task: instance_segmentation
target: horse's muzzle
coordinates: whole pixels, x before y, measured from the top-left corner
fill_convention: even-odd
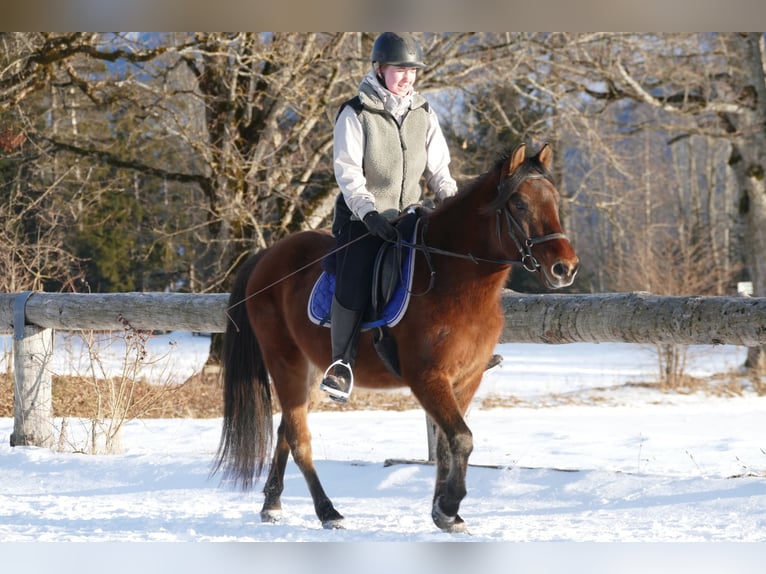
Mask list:
[[[579,259],[575,257],[572,261],[558,260],[549,267],[541,266],[541,270],[549,287],[556,289],[567,287],[573,283],[579,268]]]

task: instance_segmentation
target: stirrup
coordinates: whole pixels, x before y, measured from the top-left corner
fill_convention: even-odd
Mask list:
[[[343,403],[347,402],[354,385],[354,378],[353,371],[350,364],[341,359],[339,359],[331,363],[324,373],[322,381],[320,385],[320,389],[328,393],[331,399]],[[327,380],[331,370],[332,370],[337,366],[341,366],[347,369],[349,373],[349,382],[348,389],[344,390],[327,384],[324,382]]]

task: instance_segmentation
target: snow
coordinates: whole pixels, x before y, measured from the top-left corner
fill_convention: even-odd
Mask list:
[[[346,517],[345,530],[322,530],[305,484],[292,459],[287,467],[281,523],[260,523],[260,484],[249,494],[229,489],[208,476],[219,439],[221,419],[133,420],[122,429],[120,454],[88,455],[8,445],[14,421],[0,418],[0,541],[195,541],[332,542],[389,543],[436,542],[765,542],[766,530],[766,399],[749,389],[739,396],[718,396],[703,392],[676,395],[638,384],[656,379],[657,363],[653,349],[629,344],[498,345],[505,362],[487,374],[467,418],[476,442],[468,475],[468,495],[460,508],[470,534],[444,535],[429,519],[434,467],[423,464],[383,464],[389,459],[422,459],[428,455],[423,411],[323,411],[310,414],[314,455],[319,476],[338,510]],[[144,360],[159,383],[168,383],[170,374],[186,376],[204,364],[208,338],[179,333],[152,337],[150,353]],[[737,372],[745,357],[746,349],[722,346],[691,348],[687,372],[702,377]],[[55,371],[83,370],[82,352],[72,340],[57,336]],[[491,396],[516,397],[516,406],[482,408],[482,400]],[[747,551],[726,562],[726,570],[744,569]],[[87,423],[71,425],[72,441],[85,440]],[[694,556],[709,566],[713,558],[695,549]],[[530,558],[521,552],[519,564]]]

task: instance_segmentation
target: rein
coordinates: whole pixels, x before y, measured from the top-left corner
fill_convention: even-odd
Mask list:
[[[542,267],[532,252],[533,246],[555,239],[568,239],[564,233],[556,233],[535,237],[529,237],[507,205],[502,209],[496,209],[496,231],[498,240],[502,245],[502,216],[504,215],[507,223],[508,233],[522,258],[520,261],[479,257],[469,253],[465,254],[446,250],[424,244],[424,240],[419,243],[411,243],[400,239],[391,243],[420,251],[425,255],[431,276],[429,286],[425,293],[432,289],[435,275],[430,255],[434,254],[468,260],[476,264],[483,263],[502,265],[508,265],[521,264],[528,272],[538,272]],[[325,254],[231,305],[225,311],[227,317],[239,328],[229,314],[229,310],[243,303],[296,274],[319,262],[326,257],[345,249],[349,245],[368,236],[370,232]],[[525,179],[547,179],[543,174],[530,174]],[[420,237],[424,237],[427,226],[427,219]],[[503,183],[502,182],[496,186],[499,194]],[[518,234],[524,240],[519,240]]]

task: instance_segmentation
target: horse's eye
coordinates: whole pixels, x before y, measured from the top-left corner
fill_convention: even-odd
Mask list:
[[[526,211],[528,208],[526,201],[519,197],[515,197],[511,199],[511,202],[514,208],[519,211]]]

